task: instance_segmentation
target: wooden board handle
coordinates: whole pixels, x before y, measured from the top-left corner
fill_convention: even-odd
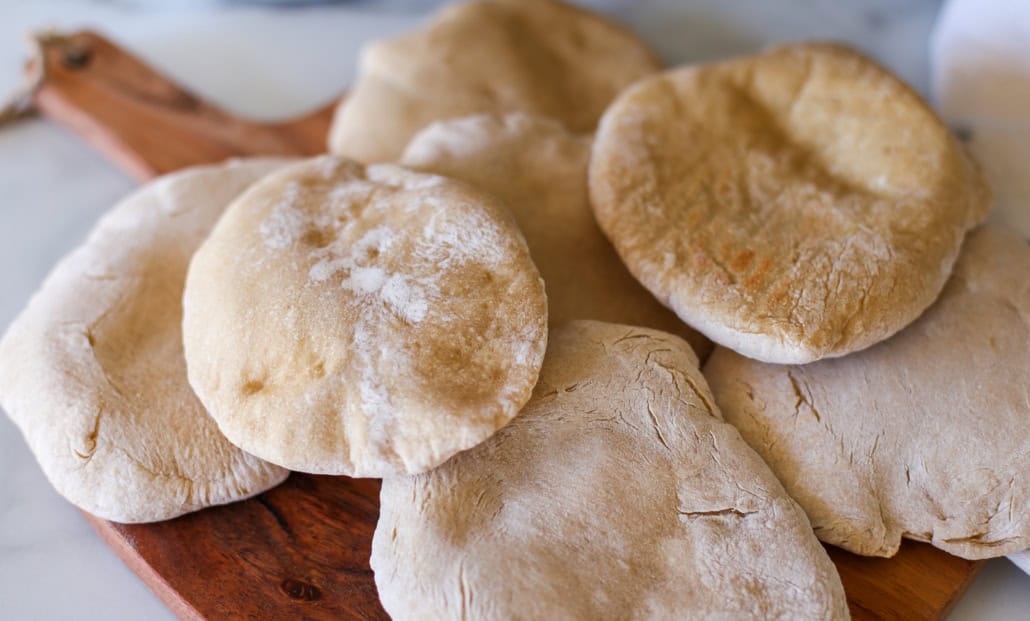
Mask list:
[[[44,78],[35,96],[35,104],[44,115],[72,129],[140,181],[192,165],[217,162],[236,156],[273,155],[306,155],[323,151],[334,104],[330,104],[306,117],[287,123],[264,124],[237,118],[206,102],[169,80],[141,61],[98,34],[86,31],[67,35],[49,36],[40,41],[42,57],[33,62],[44,62]]]

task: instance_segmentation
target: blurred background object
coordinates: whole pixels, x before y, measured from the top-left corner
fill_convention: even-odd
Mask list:
[[[234,112],[261,118],[299,114],[314,101],[327,98],[340,91],[353,74],[360,44],[369,38],[396,34],[444,3],[436,0],[77,0],[0,0],[0,93],[9,92],[19,80],[25,33],[42,28],[97,28],[181,82],[221,105],[234,104]],[[833,0],[583,0],[580,4],[604,12],[641,33],[669,63],[706,60],[755,51],[770,44],[803,38],[835,39],[851,42],[880,59],[926,94],[929,74],[926,46],[940,0],[860,0],[844,3]],[[253,97],[239,97],[241,88]]]

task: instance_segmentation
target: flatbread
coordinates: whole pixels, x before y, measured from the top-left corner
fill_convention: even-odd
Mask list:
[[[632,273],[684,320],[717,343],[762,361],[798,364],[857,351],[885,339],[915,319],[935,299],[947,279],[966,231],[985,218],[991,200],[980,172],[948,130],[914,91],[878,65],[850,49],[830,44],[797,44],[721,63],[679,68],[641,81],[623,93],[604,115],[595,141],[590,170],[591,201],[599,223]]]
[[[919,320],[888,341],[852,356],[803,366],[774,366],[753,361],[718,347],[704,369],[724,416],[767,461],[789,492],[807,512],[821,540],[863,555],[892,556],[903,537],[927,542],[969,560],[1000,556],[1030,547],[1030,384],[1030,247],[1007,233],[984,227],[971,235],[941,297]]]
[[[554,120],[515,113],[507,116],[479,115],[433,123],[414,137],[400,160],[406,166],[459,179],[472,184],[502,199],[512,212],[524,235],[547,288],[549,319],[552,326],[574,319],[592,319],[659,329],[686,338],[701,358],[709,353],[712,344],[663,306],[632,277],[596,224],[588,202],[586,175],[591,143],[590,135],[574,134]]]
[[[129,196],[101,219],[84,244],[62,259],[0,342],[0,404],[23,434],[49,481],[60,494],[82,509],[107,520],[130,523],[163,520],[206,507],[243,499],[273,487],[288,477],[288,471],[262,461],[234,447],[219,432],[188,385],[181,335],[181,296],[189,259],[228,203],[258,178],[285,163],[278,160],[253,160],[191,169],[161,178]]]
[[[546,347],[547,312],[543,284],[513,219],[498,201],[466,184],[389,165],[364,166],[344,158],[325,156],[300,163],[262,180],[232,205],[192,261],[184,295],[184,342],[190,382],[227,437],[245,450],[295,471],[372,477],[422,472],[479,443],[511,419],[530,397]]]
[[[489,440],[427,474],[383,480],[380,519],[373,539],[371,563],[382,604],[393,619],[701,619],[726,618],[848,619],[844,592],[834,566],[813,535],[807,519],[759,457],[720,418],[690,347],[681,339],[658,331],[580,320],[553,331],[539,384],[524,411]]]
[[[592,131],[606,106],[622,89],[660,66],[655,56],[635,35],[595,14],[554,0],[488,0],[450,4],[435,15],[423,28],[401,36],[372,43],[362,50],[357,80],[337,110],[329,138],[329,151],[367,162],[395,161],[413,135],[432,121],[485,112],[504,113],[517,111],[554,117],[576,132]]]

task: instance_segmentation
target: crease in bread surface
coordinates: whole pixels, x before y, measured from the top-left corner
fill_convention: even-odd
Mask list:
[[[848,610],[839,576],[804,515],[760,458],[719,415],[691,348],[681,338],[654,330],[590,321],[573,321],[551,330],[547,355],[533,397],[518,417],[484,443],[456,456],[436,470],[412,477],[389,477],[382,482],[380,519],[373,540],[371,563],[382,603],[394,619],[788,618],[795,619],[848,619]]]
[[[770,466],[808,514],[820,539],[862,555],[893,556],[903,537],[927,542],[948,552],[969,559],[993,558],[1030,548],[1030,397],[1030,246],[1000,228],[982,227],[971,234],[940,298],[921,318],[887,341],[847,357],[798,366],[780,366],[753,361],[724,348],[716,348],[704,370],[723,414]]]

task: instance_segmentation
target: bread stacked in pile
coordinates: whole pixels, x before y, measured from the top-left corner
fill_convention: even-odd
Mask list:
[[[336,113],[328,155],[305,161],[254,160],[188,170],[157,180],[113,208],[83,245],[59,264],[0,343],[0,403],[17,424],[57,490],[86,511],[119,522],[155,521],[252,496],[283,481],[289,470],[384,479],[371,561],[383,606],[394,618],[847,618],[844,589],[819,539],[863,555],[891,556],[905,536],[968,558],[999,556],[1030,547],[1030,279],[1030,247],[1004,230],[980,226],[991,199],[978,167],[928,106],[905,84],[859,53],[831,44],[793,44],[748,57],[663,71],[644,43],[593,14],[550,0],[488,0],[448,6],[418,31],[366,47],[356,82]]]

